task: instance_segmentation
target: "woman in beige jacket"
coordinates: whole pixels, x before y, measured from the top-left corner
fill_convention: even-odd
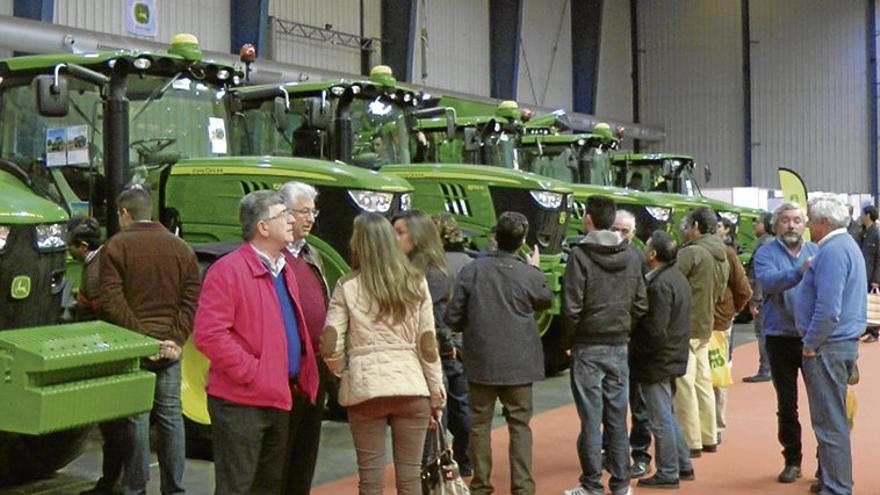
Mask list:
[[[341,377],[339,403],[348,408],[348,417],[357,455],[359,475],[359,494],[382,494],[384,489],[384,441],[386,426],[391,425],[397,492],[402,495],[420,495],[420,464],[424,438],[431,417],[439,417],[445,402],[441,365],[437,348],[431,300],[426,280],[409,262],[397,246],[395,233],[390,223],[382,215],[366,213],[356,217],[351,242],[353,272],[338,281],[332,296],[321,340],[321,353],[330,370]]]

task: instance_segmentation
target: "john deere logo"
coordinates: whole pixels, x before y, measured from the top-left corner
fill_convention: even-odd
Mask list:
[[[29,296],[31,289],[31,280],[29,276],[21,275],[16,277],[12,280],[10,293],[13,299],[21,300],[26,298]]]
[[[137,2],[134,6],[134,18],[137,23],[144,25],[148,24],[150,19],[150,8],[148,4]]]

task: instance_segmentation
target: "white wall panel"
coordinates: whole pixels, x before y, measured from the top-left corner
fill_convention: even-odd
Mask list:
[[[777,167],[786,166],[799,172],[809,189],[842,192],[869,192],[867,105],[865,3],[856,1],[812,0],[764,0],[751,2],[752,35],[753,155],[754,185],[778,188]]]
[[[180,33],[190,33],[197,36],[203,49],[214,51],[229,52],[230,27],[230,5],[228,0],[155,0],[158,33],[154,41],[167,43],[173,35]],[[125,0],[55,0],[54,11],[54,23],[108,34],[131,36],[125,29],[124,16]],[[147,39],[151,38],[140,36],[135,36]]]
[[[603,1],[601,29],[599,72],[595,113],[600,116],[632,122],[632,68],[629,1]]]
[[[543,106],[570,109],[572,105],[572,77],[571,16],[570,0],[523,0],[523,9],[517,95],[517,101]]]
[[[741,19],[740,3],[727,0],[638,0],[639,45],[641,50],[641,121],[664,127],[668,138],[652,146],[652,150],[690,153],[700,163],[710,163],[713,168],[713,178],[710,187],[727,187],[744,185],[743,142]]]
[[[452,0],[434,1],[418,2],[417,24],[413,54],[413,81],[428,86],[477,95],[489,96],[490,92],[489,21],[488,0]],[[427,59],[428,75],[426,79],[421,78],[421,45],[419,39],[419,32],[423,23],[423,14],[421,10],[424,5],[426,14],[424,18],[428,34],[428,44]]]
[[[9,16],[13,16],[13,0],[0,0],[0,15]],[[8,50],[0,47],[0,58],[7,58],[12,56],[12,50]]]
[[[333,30],[356,35],[360,34],[360,2],[351,0],[269,0],[269,15],[281,19],[319,27],[331,25]],[[339,71],[357,74],[360,70],[360,49],[279,34],[273,38],[275,52],[273,58],[277,61],[328,70]],[[381,38],[381,0],[365,0],[364,5],[364,36]],[[377,65],[381,59],[380,52],[378,48],[371,57]]]

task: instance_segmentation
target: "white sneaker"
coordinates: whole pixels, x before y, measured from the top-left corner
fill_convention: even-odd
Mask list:
[[[563,495],[595,495],[589,491],[581,485],[578,485],[577,487],[563,491]]]
[[[614,494],[615,495],[632,495],[632,493],[631,486],[628,486],[625,492]]]

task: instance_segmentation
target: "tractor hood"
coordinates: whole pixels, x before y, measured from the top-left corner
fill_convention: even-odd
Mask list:
[[[64,209],[54,203],[39,197],[21,181],[5,171],[0,171],[0,224],[31,224],[55,222],[67,222],[68,216]]]
[[[312,184],[357,189],[365,189],[392,192],[410,192],[412,188],[409,183],[399,177],[355,167],[338,161],[334,162],[296,157],[260,156],[250,157],[195,158],[182,160],[174,165],[170,175],[235,175],[260,176],[281,176],[288,180],[301,180]]]
[[[433,179],[454,179],[471,180],[483,182],[488,186],[537,190],[544,190],[562,193],[572,193],[571,185],[558,180],[523,171],[482,165],[450,164],[444,163],[442,164],[423,164],[389,165],[383,166],[381,170],[404,178]]]

